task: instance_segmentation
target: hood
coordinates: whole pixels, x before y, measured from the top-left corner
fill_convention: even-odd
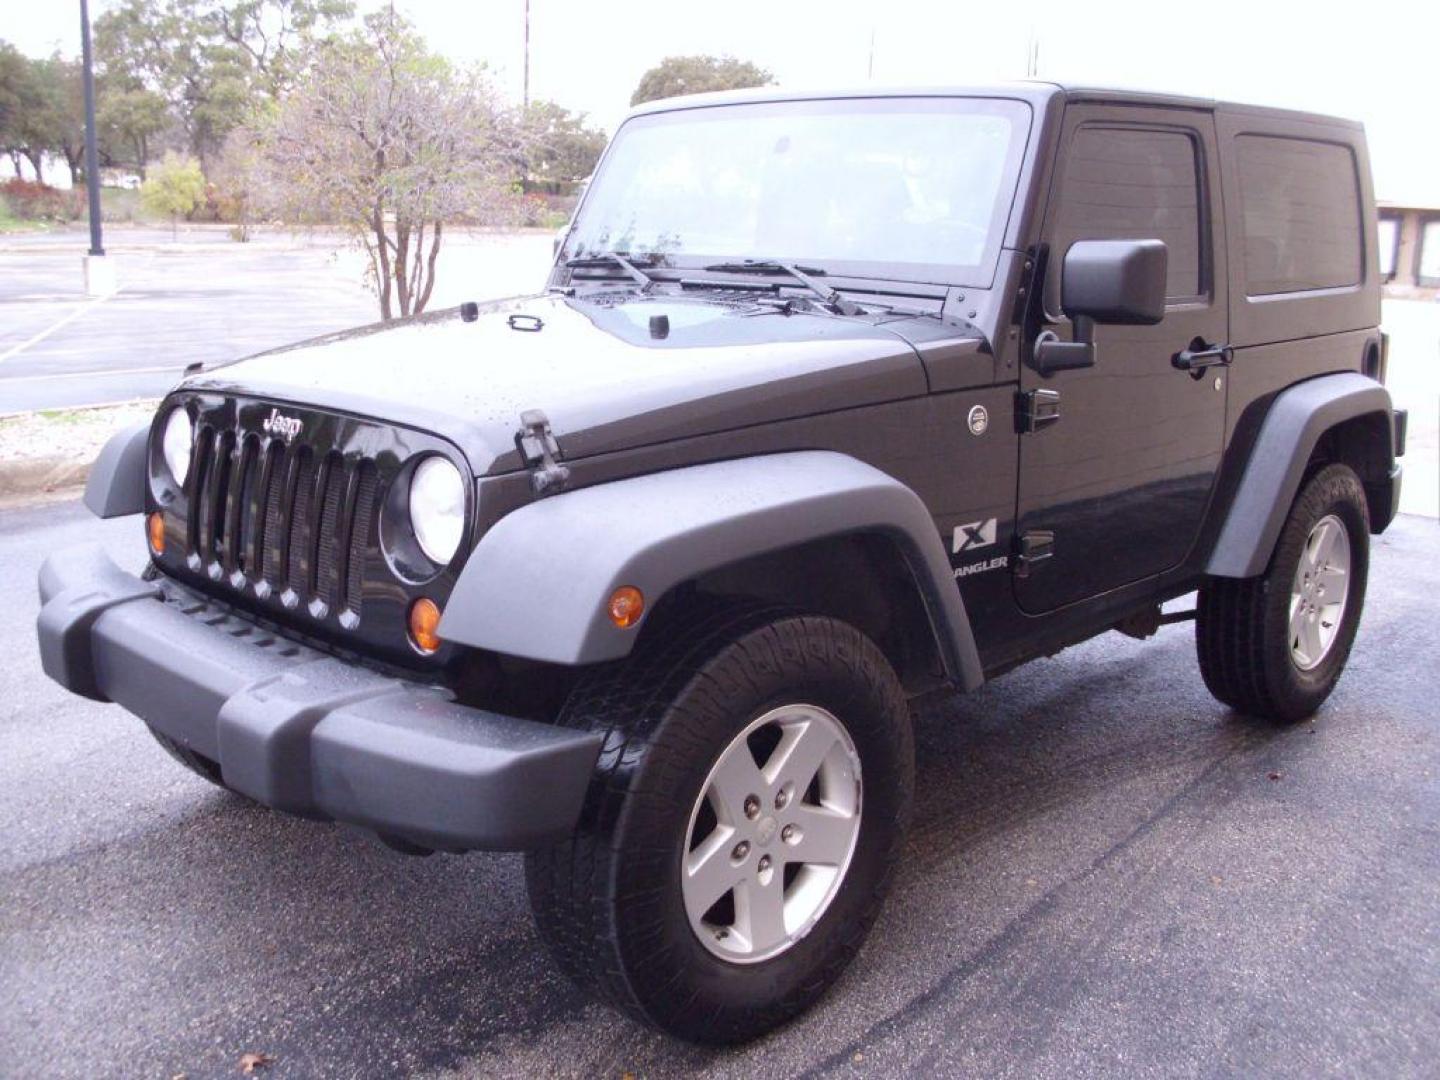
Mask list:
[[[566,459],[805,415],[921,395],[927,391],[925,368],[894,316],[843,317],[723,296],[616,294],[576,298],[556,293],[482,304],[477,319],[465,322],[456,310],[350,331],[260,355],[186,379],[186,387],[255,396],[382,419],[444,435],[465,453],[478,475],[520,467],[515,441],[522,412],[539,409],[546,415]]]

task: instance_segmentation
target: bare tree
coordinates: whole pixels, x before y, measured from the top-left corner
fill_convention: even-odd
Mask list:
[[[514,142],[514,125],[480,70],[459,70],[429,51],[404,19],[384,9],[366,17],[364,30],[320,44],[309,77],[288,96],[257,134],[263,173],[256,184],[271,210],[293,221],[340,225],[365,249],[383,320],[421,313],[432,295],[445,227],[458,222],[492,224],[506,219],[515,201],[507,186],[507,155]]]

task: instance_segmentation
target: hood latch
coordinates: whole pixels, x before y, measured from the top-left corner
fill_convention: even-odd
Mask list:
[[[531,488],[538,496],[560,490],[569,479],[570,469],[557,461],[562,455],[546,415],[541,410],[528,410],[521,414],[522,429],[515,436],[516,447],[531,470]]]

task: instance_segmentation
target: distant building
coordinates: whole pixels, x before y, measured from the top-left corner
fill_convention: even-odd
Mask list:
[[[1440,297],[1440,192],[1437,197],[1428,201],[1412,199],[1402,202],[1378,201],[1378,252],[1385,297],[1434,300]]]

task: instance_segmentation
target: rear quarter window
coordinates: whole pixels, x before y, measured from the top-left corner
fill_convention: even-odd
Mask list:
[[[1247,295],[1255,296],[1354,286],[1361,282],[1363,253],[1361,207],[1356,165],[1351,148],[1340,144],[1300,139],[1246,134],[1235,137],[1237,171],[1242,205],[1243,257]]]

